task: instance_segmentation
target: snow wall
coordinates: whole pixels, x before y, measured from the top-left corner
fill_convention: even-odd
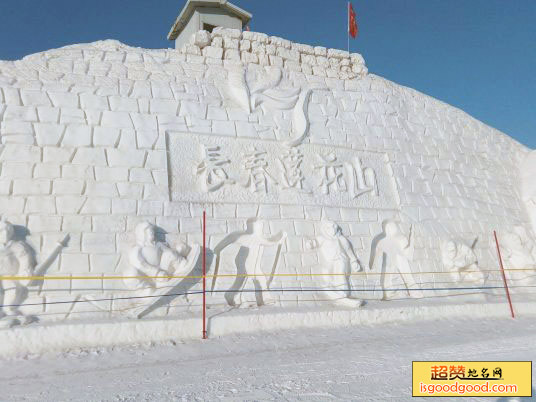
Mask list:
[[[199,292],[202,211],[206,210],[209,273],[265,275],[269,279],[238,284],[235,277],[209,278],[208,305],[240,304],[224,290],[270,289],[271,301],[282,308],[337,298],[386,299],[393,297],[432,297],[464,293],[444,288],[500,284],[493,230],[519,238],[523,246],[505,253],[527,259],[518,268],[534,267],[533,229],[529,209],[535,210],[535,195],[526,172],[534,168],[529,148],[451,106],[368,72],[361,55],[295,43],[260,33],[217,28],[212,34],[201,31],[182,49],[145,50],[110,41],[75,45],[31,55],[19,61],[0,61],[0,214],[15,229],[4,245],[2,275],[36,275],[32,281],[3,280],[3,287],[20,309],[4,307],[5,313],[39,322],[119,314],[151,308],[146,314],[168,315],[198,308],[201,298],[197,295],[164,297],[164,293]],[[144,272],[169,272],[195,278],[153,279],[153,283],[113,278]],[[346,284],[355,290],[328,294],[309,290]],[[124,301],[131,295],[147,297],[137,304]],[[323,274],[351,276],[349,283]],[[293,292],[278,289],[308,290]]]

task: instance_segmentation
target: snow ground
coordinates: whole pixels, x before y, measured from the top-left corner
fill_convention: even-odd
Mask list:
[[[536,360],[536,320],[527,318],[506,319],[450,320],[330,329],[306,329],[252,334],[166,344],[82,351],[0,362],[0,399],[14,401],[83,401],[208,400],[212,401],[275,400],[321,401],[340,400],[411,400],[411,360]]]

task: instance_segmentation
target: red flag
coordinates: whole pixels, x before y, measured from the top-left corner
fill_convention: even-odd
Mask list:
[[[358,28],[356,18],[356,14],[350,2],[348,2],[348,31],[349,35],[353,38],[356,38],[358,34]]]

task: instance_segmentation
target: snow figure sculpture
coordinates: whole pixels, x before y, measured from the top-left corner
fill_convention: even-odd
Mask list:
[[[331,221],[323,221],[321,225],[322,234],[308,244],[308,248],[319,248],[322,259],[322,273],[326,275],[321,277],[323,281],[330,290],[323,293],[330,299],[333,300],[338,304],[350,307],[358,307],[364,305],[363,301],[353,297],[352,292],[351,274],[358,271],[362,271],[362,266],[356,254],[350,241],[343,235],[340,227],[335,223]]]
[[[136,245],[130,249],[128,256],[130,267],[123,273],[128,277],[123,280],[129,289],[145,289],[148,293],[152,294],[165,283],[169,282],[170,276],[182,276],[187,274],[192,268],[192,262],[196,257],[191,254],[198,253],[183,243],[179,243],[175,248],[171,248],[167,243],[163,242],[157,241],[156,236],[155,226],[148,222],[142,222],[137,225],[135,230],[136,240]]]
[[[383,299],[388,299],[387,294],[392,291],[388,289],[395,289],[398,287],[394,283],[397,277],[401,279],[406,290],[410,297],[417,298],[423,297],[423,294],[413,276],[410,266],[410,262],[413,258],[414,251],[413,228],[410,226],[410,235],[406,236],[402,233],[397,222],[386,220],[383,224],[383,231],[371,255],[370,268],[372,270],[379,259],[381,263],[380,268],[383,274],[381,277],[381,282],[383,290]]]
[[[269,289],[269,280],[277,267],[282,245],[286,237],[286,233],[282,232],[270,237],[265,236],[263,232],[264,221],[254,218],[249,218],[246,224],[246,230],[231,233],[221,240],[214,249],[215,262],[214,276],[211,289],[214,290],[218,273],[222,250],[231,245],[236,245],[240,247],[235,259],[238,277],[232,287],[225,295],[228,305],[239,307],[251,307],[275,303],[269,292],[262,292]],[[271,272],[267,274],[262,271],[261,263],[262,247],[278,246]]]
[[[461,241],[451,239],[445,242],[441,245],[442,261],[445,267],[451,274],[454,280],[461,283],[472,282],[480,284],[484,283],[486,279],[486,275],[478,268],[478,260],[473,250],[476,240],[470,246]]]
[[[514,282],[522,281],[533,275],[536,268],[536,247],[534,243],[529,237],[525,229],[520,226],[515,226],[512,231],[507,233],[501,237],[500,245],[507,276]]]
[[[11,223],[2,219],[0,222],[0,275],[5,276],[33,276],[36,263],[31,251],[30,246],[23,241],[18,241],[14,240],[15,231]],[[27,324],[34,321],[36,317],[30,316],[24,316],[18,307],[26,297],[28,292],[27,287],[30,283],[30,279],[26,280],[15,280],[5,279],[0,281],[0,285],[3,295],[3,306],[2,317],[8,317],[7,325],[11,326],[19,324]]]
[[[536,180],[533,179],[536,175],[536,150],[531,151],[521,165],[519,170],[520,174],[521,187],[522,197],[525,203],[528,214],[532,221],[532,226],[533,232],[536,232]]]

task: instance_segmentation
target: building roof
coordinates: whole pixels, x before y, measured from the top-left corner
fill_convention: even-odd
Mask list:
[[[252,14],[225,0],[188,0],[186,4],[172,26],[170,31],[167,36],[170,41],[176,39],[191,17],[196,8],[211,7],[224,9],[241,19],[244,26],[252,18]]]

